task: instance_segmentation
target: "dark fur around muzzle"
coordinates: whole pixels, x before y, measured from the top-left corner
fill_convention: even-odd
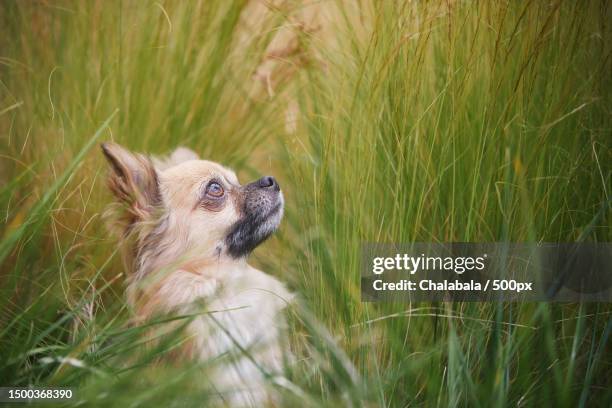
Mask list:
[[[283,213],[283,197],[278,184],[273,177],[267,176],[247,185],[243,189],[243,199],[240,210],[241,218],[230,228],[225,240],[228,254],[234,258],[238,258],[247,255],[261,243],[267,239],[279,226]]]

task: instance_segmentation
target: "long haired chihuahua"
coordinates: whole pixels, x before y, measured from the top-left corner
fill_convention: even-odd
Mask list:
[[[234,172],[214,162],[201,160],[189,149],[179,148],[168,158],[158,159],[131,152],[115,143],[103,143],[102,150],[110,166],[108,185],[118,202],[118,211],[114,211],[114,224],[120,235],[128,272],[127,297],[137,319],[145,320],[159,314],[176,313],[189,314],[204,307],[205,311],[189,322],[187,328],[189,340],[183,343],[178,355],[185,359],[206,361],[231,355],[232,361],[215,368],[207,379],[229,405],[263,405],[274,399],[265,384],[265,377],[278,375],[287,354],[284,309],[293,297],[280,281],[246,264],[247,255],[277,229],[283,214],[283,196],[278,183],[273,177],[267,176],[246,185],[241,185]]]

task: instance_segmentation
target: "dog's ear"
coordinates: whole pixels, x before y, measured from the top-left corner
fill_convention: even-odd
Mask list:
[[[116,143],[104,143],[101,145],[103,153],[110,165],[111,171],[108,181],[109,187],[118,200],[125,204],[130,214],[130,223],[149,219],[154,211],[161,205],[161,197],[158,176],[151,160],[145,156],[131,152]]]
[[[173,152],[170,156],[161,158],[152,158],[157,170],[162,171],[175,166],[181,163],[192,160],[199,160],[199,156],[192,150],[185,147],[181,146],[176,149]]]

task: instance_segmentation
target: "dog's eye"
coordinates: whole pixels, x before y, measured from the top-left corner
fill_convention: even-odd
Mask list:
[[[217,182],[212,181],[207,185],[206,189],[206,193],[207,195],[215,198],[219,198],[223,196],[224,194],[224,190],[222,186]]]

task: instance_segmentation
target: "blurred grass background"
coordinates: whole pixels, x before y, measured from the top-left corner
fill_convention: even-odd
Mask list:
[[[138,151],[162,154],[184,144],[207,158],[235,167],[243,182],[268,172],[278,177],[286,194],[287,214],[279,234],[255,252],[253,262],[286,281],[304,299],[305,309],[296,313],[294,346],[300,358],[287,370],[291,385],[282,387],[286,406],[608,406],[612,405],[611,309],[610,304],[485,304],[470,303],[366,304],[359,300],[359,250],[361,242],[460,241],[611,241],[612,139],[611,61],[612,15],[609,1],[485,2],[198,1],[2,1],[0,7],[0,385],[74,386],[84,405],[146,406],[151,404],[201,406],[207,398],[199,365],[168,366],[147,364],[174,347],[172,341],[142,358],[133,356],[142,345],[141,328],[126,326],[129,314],[124,303],[122,267],[113,238],[107,232],[101,215],[111,198],[104,185],[105,166],[96,144],[111,139]]]

